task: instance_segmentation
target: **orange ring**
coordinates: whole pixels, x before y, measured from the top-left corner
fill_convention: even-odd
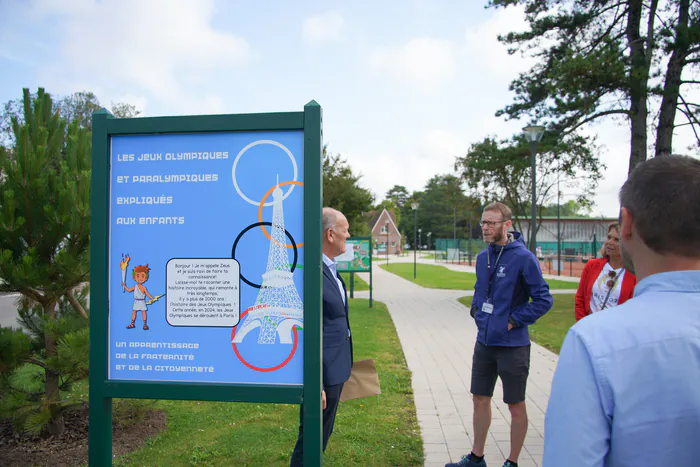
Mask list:
[[[258,212],[258,221],[262,223],[262,212],[264,204],[267,198],[274,190],[277,186],[281,186],[294,185],[303,186],[303,182],[293,181],[286,181],[274,186],[265,193],[260,202]],[[261,225],[260,227],[267,239],[273,242],[278,243],[271,238],[265,227],[266,226]],[[290,249],[294,246],[290,244],[285,244],[286,249]],[[302,242],[297,245],[297,247],[301,247],[305,244]]]

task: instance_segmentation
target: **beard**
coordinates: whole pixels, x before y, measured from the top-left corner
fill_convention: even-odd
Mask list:
[[[500,232],[496,232],[492,235],[493,241],[493,243],[497,243],[502,241],[504,239],[504,235],[502,231]]]
[[[500,242],[505,238],[505,234],[503,230],[499,231],[495,231],[489,236],[491,237],[490,241],[486,240],[486,237],[484,240],[488,243],[496,243]]]
[[[633,274],[635,274],[634,264],[630,256],[623,246],[621,241],[619,245],[620,254],[624,268],[629,271]]]

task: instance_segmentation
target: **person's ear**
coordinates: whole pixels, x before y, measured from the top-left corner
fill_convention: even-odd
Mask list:
[[[623,207],[620,211],[620,238],[630,239],[632,235],[633,227],[633,217],[629,210]]]

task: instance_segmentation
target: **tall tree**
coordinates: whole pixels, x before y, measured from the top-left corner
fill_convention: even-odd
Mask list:
[[[42,359],[35,362],[45,370],[45,391],[43,403],[49,434],[59,434],[64,428],[60,390],[62,386],[59,350],[62,337],[60,324],[57,318],[57,307],[62,300],[66,300],[87,320],[87,314],[73,291],[89,277],[89,248],[91,153],[90,133],[76,121],[68,124],[60,115],[48,93],[40,88],[34,98],[24,88],[23,101],[23,119],[12,118],[14,145],[9,150],[0,146],[0,234],[0,292],[20,293],[28,304],[38,304],[44,326]]]
[[[393,200],[389,199],[385,199],[376,205],[373,209],[380,212],[384,209],[394,214],[395,219],[397,224],[397,229],[400,224],[401,220],[401,211],[396,205]]]
[[[52,111],[58,111],[65,122],[74,122],[81,128],[91,131],[92,119],[92,113],[103,108],[94,93],[87,91],[79,91],[56,100],[52,99]],[[15,118],[22,124],[24,116],[24,100],[20,98],[5,102],[0,111],[0,144],[10,148],[14,141],[13,118]],[[142,113],[133,105],[125,102],[111,102],[111,109],[116,118],[129,118],[138,116]],[[30,97],[34,99],[38,95],[30,93]]]
[[[350,225],[350,231],[352,236],[360,236],[369,234],[369,228],[363,214],[371,210],[374,200],[374,196],[369,190],[362,187],[359,183],[361,176],[355,174],[345,158],[338,154],[334,155],[327,151],[327,146],[324,145],[322,154],[323,160],[323,191],[324,205],[340,210],[347,218]]]
[[[526,116],[545,124],[554,132],[567,134],[590,122],[613,116],[622,117],[630,126],[629,171],[647,158],[647,131],[650,118],[656,131],[655,155],[671,154],[674,130],[685,125],[691,126],[699,145],[698,129],[700,122],[697,117],[698,104],[688,101],[689,86],[698,83],[692,77],[700,60],[700,6],[693,0],[490,0],[489,7],[503,8],[515,5],[524,5],[529,28],[526,32],[511,32],[498,38],[510,46],[509,53],[528,52],[537,59],[537,64],[512,82],[511,88],[516,94],[515,102],[496,113],[516,120]],[[677,110],[685,117],[687,123],[677,120]]]
[[[400,209],[404,207],[409,199],[410,195],[408,191],[404,186],[399,185],[395,185],[386,192],[385,198],[392,201],[394,205]]]
[[[469,187],[476,190],[481,194],[483,203],[494,201],[501,201],[510,206],[516,216],[516,229],[529,237],[529,228],[524,232],[520,219],[530,217],[532,181],[531,174],[531,153],[527,142],[521,134],[508,140],[498,140],[488,137],[482,141],[472,145],[466,155],[456,159],[455,167]],[[557,176],[570,188],[574,187],[580,192],[576,201],[583,206],[590,205],[591,196],[598,184],[605,166],[601,164],[594,150],[594,142],[584,137],[571,135],[564,139],[546,132],[539,146],[537,157],[536,190],[539,216],[542,217],[542,206],[548,203],[556,193]]]
[[[459,177],[451,174],[441,174],[433,177],[427,182],[425,188],[415,200],[420,203],[416,214],[418,228],[422,229],[422,238],[425,244],[426,235],[429,231],[433,240],[440,238],[463,238],[465,220],[471,217],[475,220],[478,213],[478,200],[466,195],[462,187],[462,182]],[[409,201],[404,209],[410,214],[405,225],[408,235],[409,243],[413,246],[414,218],[412,209]]]
[[[575,200],[568,200],[567,202],[563,203],[559,206],[555,203],[543,206],[541,213],[542,216],[556,216],[558,208],[560,217],[589,217],[592,211],[591,207],[583,205]]]

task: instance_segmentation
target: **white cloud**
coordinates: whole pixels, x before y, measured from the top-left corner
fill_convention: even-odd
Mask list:
[[[454,173],[453,169],[455,157],[464,155],[468,149],[467,144],[460,138],[448,130],[440,129],[434,129],[426,131],[420,135],[417,150],[420,157],[424,160],[429,160],[431,165],[437,170],[436,174]]]
[[[438,86],[454,76],[456,60],[454,43],[445,39],[426,37],[412,38],[404,46],[394,47],[380,47],[374,50],[370,57],[370,64],[377,70],[385,72],[394,78],[428,89]]]
[[[331,11],[307,17],[303,22],[302,31],[302,38],[307,43],[312,43],[328,41],[335,41],[341,39],[344,27],[344,19],[340,12],[336,11]]]
[[[512,55],[508,55],[508,46],[498,41],[498,35],[510,32],[524,31],[528,28],[523,7],[511,7],[504,9],[500,9],[487,20],[468,29],[465,33],[464,54],[467,63],[478,64],[479,73],[490,72],[510,80],[519,72],[527,70],[535,63],[533,59],[522,57],[519,52]]]
[[[150,94],[162,101],[187,100],[187,94],[196,100],[198,85],[202,78],[213,73],[233,73],[245,64],[250,54],[249,45],[245,40],[226,32],[215,30],[211,25],[215,12],[213,1],[159,0],[144,2],[137,0],[84,0],[73,2],[46,0],[34,9],[52,20],[61,15],[61,60],[53,64],[49,72],[62,76],[64,80],[75,79],[79,76],[90,76],[102,86],[123,90],[136,88],[136,92]]]

